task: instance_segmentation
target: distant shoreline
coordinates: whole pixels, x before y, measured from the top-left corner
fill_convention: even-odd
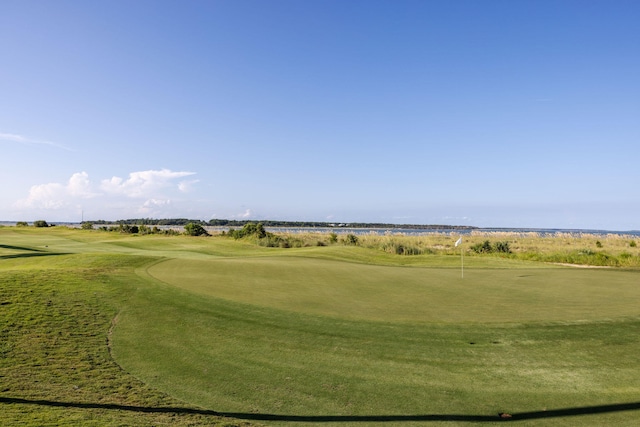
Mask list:
[[[614,235],[640,236],[640,230],[611,230],[589,229],[547,228],[523,227],[483,227],[456,225],[412,224],[358,223],[340,223],[289,221],[257,220],[212,220],[208,222],[200,220],[178,219],[132,219],[112,221],[99,220],[90,222],[96,226],[116,226],[120,224],[156,226],[164,228],[182,229],[184,225],[191,222],[203,225],[206,229],[219,231],[241,227],[248,223],[262,223],[268,230],[278,232],[320,232],[353,233],[357,234],[368,233],[405,233],[409,234],[430,233],[453,233],[468,234],[475,232],[538,233],[548,235],[567,233],[571,234]],[[82,226],[80,222],[53,222],[48,223],[52,226],[64,226],[76,228]],[[0,226],[15,226],[18,221],[0,221]]]

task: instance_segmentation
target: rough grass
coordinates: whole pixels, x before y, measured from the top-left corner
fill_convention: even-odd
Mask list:
[[[454,232],[448,233],[403,234],[390,232],[381,235],[377,233],[361,234],[357,236],[358,246],[408,258],[404,263],[413,263],[425,255],[454,255],[463,250],[468,258],[480,257],[507,258],[526,261],[634,268],[640,268],[640,248],[637,244],[638,236],[618,234],[599,235],[584,233],[558,233],[551,235],[535,232],[491,232],[475,231],[463,237],[463,246],[455,248],[454,243],[460,235]],[[296,244],[291,247],[345,245],[345,239],[340,237],[336,243],[331,243],[329,235],[320,233],[283,234]],[[507,242],[511,250],[510,254],[499,253],[493,254],[477,254],[470,250],[472,246],[483,242],[488,239],[492,244],[499,242]]]
[[[219,417],[171,397],[145,384],[123,370],[112,358],[108,345],[109,332],[116,315],[135,288],[133,269],[149,262],[151,258],[104,254],[47,255],[45,242],[60,242],[53,233],[29,234],[22,237],[20,246],[3,244],[15,238],[2,229],[0,233],[0,241],[3,245],[0,255],[0,425],[5,426],[150,426],[171,425],[184,426],[205,425],[228,426],[249,424]],[[75,246],[71,241],[65,245]]]

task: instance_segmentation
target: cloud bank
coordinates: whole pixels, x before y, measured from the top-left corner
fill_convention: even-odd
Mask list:
[[[74,173],[67,182],[42,184],[31,186],[27,197],[14,202],[14,208],[25,211],[40,213],[66,210],[73,215],[79,209],[89,213],[95,219],[108,219],[115,217],[135,215],[152,216],[172,215],[171,208],[182,200],[181,195],[190,191],[199,180],[184,180],[184,178],[194,176],[195,172],[162,169],[132,172],[125,178],[116,176],[94,182],[85,171]]]

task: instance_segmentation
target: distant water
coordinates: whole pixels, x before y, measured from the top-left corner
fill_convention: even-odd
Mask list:
[[[522,228],[484,228],[462,229],[418,228],[363,228],[341,227],[265,227],[266,230],[277,233],[319,233],[354,234],[358,235],[369,234],[376,234],[380,235],[391,234],[404,234],[409,235],[432,234],[468,235],[474,232],[498,232],[521,233],[537,233],[542,236],[553,236],[559,234],[573,234],[578,235],[583,234],[607,236],[608,235],[633,236],[640,237],[640,230],[621,231],[578,229]],[[51,223],[56,225],[80,228],[80,223]],[[205,227],[211,231],[226,231],[231,227]],[[17,222],[4,222],[0,221],[0,225],[9,226],[15,226]],[[178,230],[184,228],[181,226],[158,226],[162,229],[167,228],[172,228]]]
[[[386,234],[404,234],[409,235],[432,234],[468,235],[474,232],[484,232],[537,233],[542,236],[552,236],[560,234],[576,234],[601,235],[640,236],[640,230],[624,231],[593,230],[577,229],[548,229],[526,228],[485,228],[463,229],[413,228],[361,228],[339,227],[265,227],[266,230],[277,233],[302,233],[315,232],[319,233],[354,234],[358,235],[369,234],[385,235]],[[221,227],[218,229],[227,230],[229,227]]]

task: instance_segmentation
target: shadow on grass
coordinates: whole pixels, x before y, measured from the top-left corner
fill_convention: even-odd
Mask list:
[[[0,248],[4,249],[17,250],[28,251],[43,252],[43,250],[38,249],[30,247],[23,247],[10,245],[0,244]]]
[[[23,258],[36,257],[49,256],[64,255],[67,253],[45,252],[36,252],[34,253],[26,253],[18,254],[2,255],[1,254],[0,259],[6,259]]]
[[[128,411],[146,413],[170,413],[207,415],[255,421],[274,421],[315,423],[326,422],[387,422],[434,421],[480,422],[511,421],[591,415],[605,413],[640,410],[640,402],[557,409],[553,410],[516,413],[511,414],[511,418],[501,419],[498,414],[492,415],[433,414],[417,415],[323,415],[316,416],[227,412],[219,412],[211,410],[177,407],[150,407],[109,404],[65,402],[4,397],[0,397],[0,404],[22,404],[55,407],[87,409],[104,409]]]

